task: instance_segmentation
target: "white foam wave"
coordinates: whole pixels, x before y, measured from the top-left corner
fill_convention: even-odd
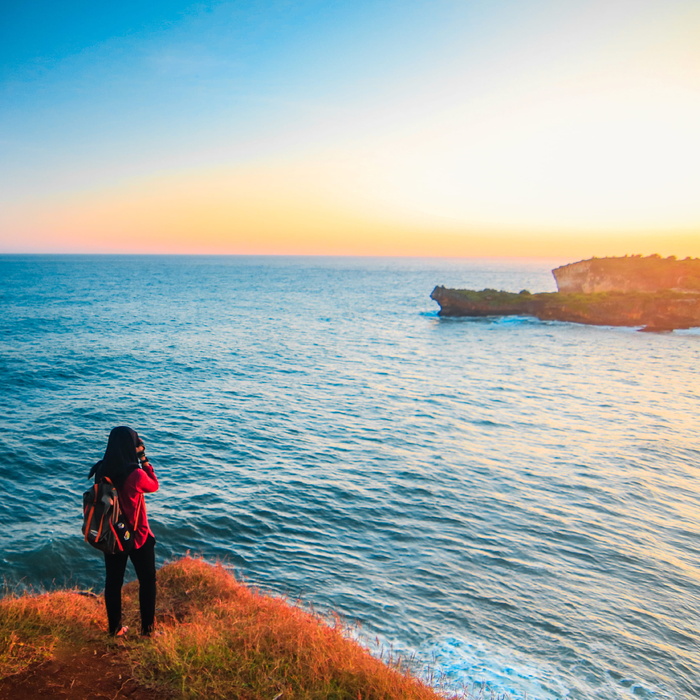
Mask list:
[[[417,647],[412,647],[399,641],[378,637],[369,639],[359,632],[356,639],[376,656],[386,661],[401,661],[409,666],[416,675],[443,694],[462,694],[468,700],[486,699],[511,700],[565,700],[570,697],[570,691],[553,669],[540,662],[534,662],[518,651],[504,647],[496,647],[480,640],[456,636],[445,636],[428,640]]]
[[[489,694],[503,695],[512,700],[562,700],[569,696],[569,690],[552,669],[534,663],[518,652],[505,648],[494,648],[484,642],[457,637],[443,637],[421,647],[418,652],[428,661],[424,672],[433,673],[437,687],[454,692],[464,688],[481,692],[482,688]]]

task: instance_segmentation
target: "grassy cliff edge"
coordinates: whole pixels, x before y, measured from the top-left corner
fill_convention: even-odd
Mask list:
[[[280,598],[264,595],[237,581],[225,568],[188,556],[159,570],[158,634],[149,640],[130,635],[124,640],[109,639],[104,632],[105,618],[102,598],[75,591],[61,591],[37,595],[7,596],[0,601],[0,698],[69,697],[192,698],[234,698],[244,700],[367,700],[371,699],[436,700],[443,697],[398,665],[384,663],[343,634],[343,628]],[[130,629],[139,629],[135,615],[138,608],[136,588],[131,583],[124,588],[124,607]]]

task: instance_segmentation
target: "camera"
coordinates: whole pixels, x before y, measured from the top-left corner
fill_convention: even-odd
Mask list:
[[[140,463],[143,464],[148,461],[145,451],[145,446],[143,440],[139,438],[136,446],[137,452],[137,456]]]

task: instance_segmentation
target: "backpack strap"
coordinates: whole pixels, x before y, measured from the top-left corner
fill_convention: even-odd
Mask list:
[[[98,485],[95,483],[92,488],[93,501],[86,510],[84,516],[84,539],[87,543],[90,532],[90,528],[89,526],[92,521],[93,516],[95,508],[95,503],[97,499],[97,493]]]
[[[132,532],[135,534],[137,530],[141,512],[144,502],[144,493],[139,493],[140,498],[138,499],[136,509],[134,515],[134,521],[132,524]],[[123,513],[123,508],[122,508],[119,495],[119,491],[117,490],[117,501],[119,508]],[[105,480],[109,481],[111,485],[113,483],[109,478],[105,477]]]
[[[135,521],[133,524],[133,529],[134,535],[137,530],[141,512],[144,502],[144,494],[140,493],[138,502],[135,513]]]

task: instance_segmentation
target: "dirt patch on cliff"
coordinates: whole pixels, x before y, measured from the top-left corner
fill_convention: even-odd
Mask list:
[[[57,648],[52,660],[34,665],[23,672],[0,680],[0,700],[35,700],[43,697],[76,700],[117,700],[121,699],[138,700],[156,700],[165,698],[164,694],[141,686],[133,678],[127,656],[127,643],[108,643],[100,648],[68,646]]]

